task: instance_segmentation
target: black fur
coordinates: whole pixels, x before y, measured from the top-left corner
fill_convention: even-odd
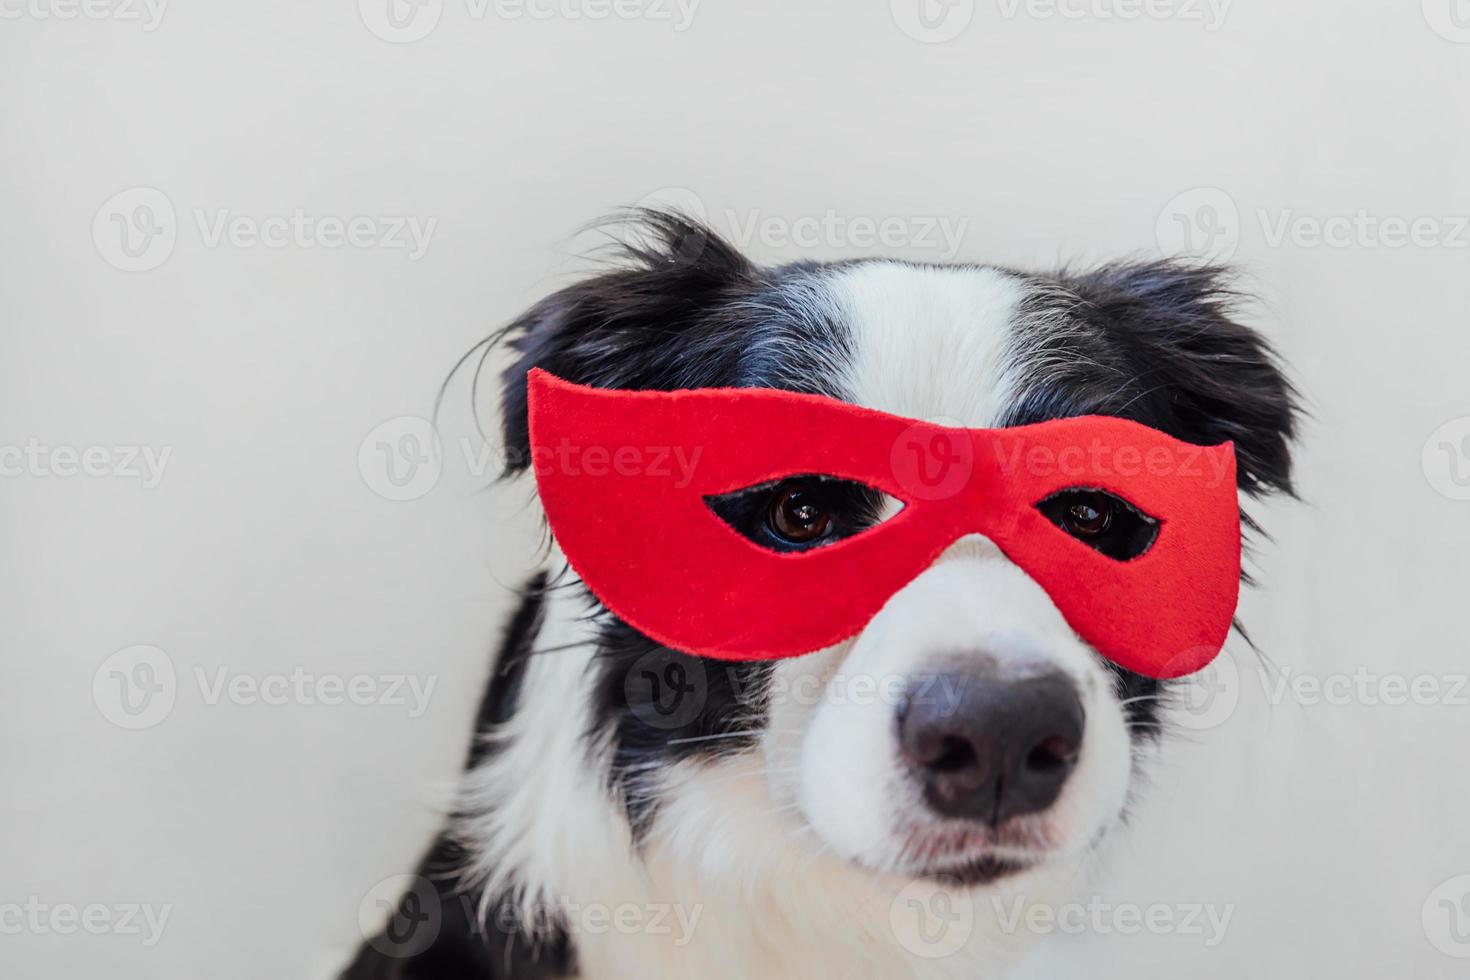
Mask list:
[[[553,922],[538,922],[538,938],[533,942],[504,895],[486,898],[481,889],[461,879],[468,858],[462,845],[446,831],[437,839],[417,869],[418,887],[403,896],[386,929],[360,948],[353,962],[340,975],[343,980],[548,980],[576,975],[575,952],[564,928]],[[516,709],[522,678],[543,619],[545,575],[536,575],[523,590],[521,603],[506,629],[503,642],[477,716],[477,736],[508,720]],[[476,736],[466,762],[470,768],[482,761],[490,747]],[[420,928],[433,930],[426,947],[417,932]]]
[[[1213,446],[1229,440],[1235,442],[1240,487],[1248,493],[1292,492],[1290,446],[1296,430],[1297,396],[1271,347],[1258,333],[1233,319],[1242,296],[1234,289],[1230,272],[1220,267],[1155,261],[1109,265],[1083,273],[1063,272],[1050,279],[1029,278],[1043,285],[1026,304],[1034,340],[1049,357],[1028,359],[1046,368],[1032,376],[1009,424],[1083,414],[1107,414],[1133,419],[1189,442]]]

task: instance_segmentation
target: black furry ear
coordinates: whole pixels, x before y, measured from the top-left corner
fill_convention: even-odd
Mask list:
[[[536,365],[562,378],[584,384],[623,388],[668,389],[714,385],[731,373],[738,348],[720,340],[725,333],[714,313],[751,282],[758,270],[731,245],[695,220],[673,212],[637,209],[616,222],[624,234],[617,246],[617,268],[556,292],[525,313],[492,340],[506,339],[519,356],[503,374],[502,419],[508,474],[525,469],[529,456],[526,383],[529,370]]]
[[[1248,493],[1292,492],[1290,446],[1296,430],[1298,396],[1267,340],[1235,319],[1235,311],[1244,297],[1234,289],[1230,272],[1220,267],[1158,261],[1109,265],[1081,274],[1063,274],[1058,278],[1065,291],[1082,301],[1067,312],[1102,334],[1121,360],[1117,367],[1126,381],[1112,397],[1112,411],[1137,419],[1188,441],[1202,444],[1235,443],[1240,487]]]

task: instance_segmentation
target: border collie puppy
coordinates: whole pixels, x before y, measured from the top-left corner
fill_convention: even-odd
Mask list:
[[[1118,826],[1139,774],[1167,721],[1169,685],[1118,668],[1077,638],[1044,590],[986,539],[964,537],[906,585],[854,639],[787,660],[737,663],[704,659],[663,647],[618,620],[581,587],[552,542],[544,568],[529,579],[492,670],[457,810],[381,932],[367,941],[345,978],[996,977],[1028,949],[1030,933],[997,913],[1017,901],[1059,905],[1081,888],[1090,859]],[[619,265],[546,298],[505,330],[517,358],[504,375],[503,428],[512,474],[528,480],[527,371],[537,366],[572,382],[617,389],[764,387],[825,395],[897,415],[971,427],[1007,427],[1078,415],[1120,415],[1202,446],[1234,441],[1243,493],[1290,492],[1289,454],[1297,399],[1266,342],[1232,318],[1233,295],[1222,270],[1160,261],[1045,274],[982,266],[871,260],[758,267],[710,231],[679,215],[641,211]],[[796,519],[848,534],[886,517],[884,502],[835,482],[804,487]],[[780,487],[757,489],[731,521],[784,521]]]

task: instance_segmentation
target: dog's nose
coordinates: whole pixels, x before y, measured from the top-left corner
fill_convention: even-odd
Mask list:
[[[1059,671],[1013,679],[975,673],[948,673],[917,678],[910,684],[898,716],[900,748],[907,762],[923,782],[926,799],[933,810],[944,816],[982,820],[994,825],[1012,816],[1040,811],[1054,803],[1074,765],[1081,747],[1084,728],[1084,710],[1073,682]]]

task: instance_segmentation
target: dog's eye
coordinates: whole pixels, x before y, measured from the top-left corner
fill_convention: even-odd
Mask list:
[[[707,505],[731,527],[754,542],[775,551],[801,551],[825,545],[860,532],[878,523],[889,498],[881,492],[858,482],[819,475],[803,475],[706,498]]]
[[[1073,488],[1058,492],[1036,506],[1054,525],[1108,557],[1124,561],[1140,556],[1151,547],[1158,531],[1158,521],[1114,495],[1101,490],[1084,488]]]
[[[832,528],[832,516],[825,496],[818,488],[804,481],[792,483],[774,497],[767,516],[767,524],[773,533],[794,544],[804,544],[816,541]]]
[[[1067,504],[1062,515],[1062,527],[1076,537],[1091,537],[1104,533],[1111,526],[1114,510],[1112,500],[1101,494],[1079,494],[1076,498]]]

